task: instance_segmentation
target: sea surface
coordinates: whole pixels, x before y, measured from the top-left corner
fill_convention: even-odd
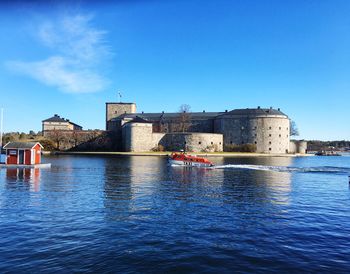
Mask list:
[[[350,273],[350,193],[348,177],[350,173],[350,157],[308,157],[212,158],[217,168],[189,168],[168,166],[165,157],[132,156],[53,156],[44,158],[44,162],[52,162],[52,167],[48,169],[0,169],[0,273],[65,273],[76,272],[99,273],[209,273],[260,272],[279,273],[283,272]]]

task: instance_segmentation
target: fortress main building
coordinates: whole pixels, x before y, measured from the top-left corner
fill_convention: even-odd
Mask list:
[[[297,142],[290,142],[290,118],[279,109],[268,108],[242,109],[220,112],[199,112],[167,113],[163,112],[159,113],[137,113],[135,103],[106,103],[106,130],[115,131],[121,150],[137,152],[149,151],[161,145],[167,150],[206,151],[204,152],[219,151],[229,151],[232,146],[237,145],[251,144],[256,147],[256,152],[263,153],[275,153],[279,154],[288,153],[305,153],[306,147],[306,143],[301,141]]]

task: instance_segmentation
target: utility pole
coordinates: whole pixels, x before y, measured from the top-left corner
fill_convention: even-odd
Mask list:
[[[2,145],[3,145],[2,141],[3,133],[3,110],[5,109],[1,108],[1,112],[0,123],[0,150],[2,149]],[[0,153],[1,155],[1,151]]]

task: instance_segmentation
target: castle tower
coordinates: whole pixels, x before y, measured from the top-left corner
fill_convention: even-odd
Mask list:
[[[113,130],[115,126],[113,122],[112,123],[112,119],[116,118],[126,113],[128,114],[132,113],[136,113],[136,104],[134,103],[119,103],[107,102],[106,105],[106,130]]]

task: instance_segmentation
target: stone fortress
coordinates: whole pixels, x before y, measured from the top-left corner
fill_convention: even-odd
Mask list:
[[[139,152],[150,151],[160,145],[166,150],[172,151],[181,149],[198,152],[230,151],[230,147],[248,144],[256,147],[256,152],[261,153],[281,154],[290,153],[306,153],[306,141],[290,141],[290,118],[279,109],[268,108],[242,109],[220,112],[209,112],[157,113],[137,113],[135,103],[122,103],[106,102],[106,130],[115,132],[117,141],[120,145],[120,150],[132,152]]]

